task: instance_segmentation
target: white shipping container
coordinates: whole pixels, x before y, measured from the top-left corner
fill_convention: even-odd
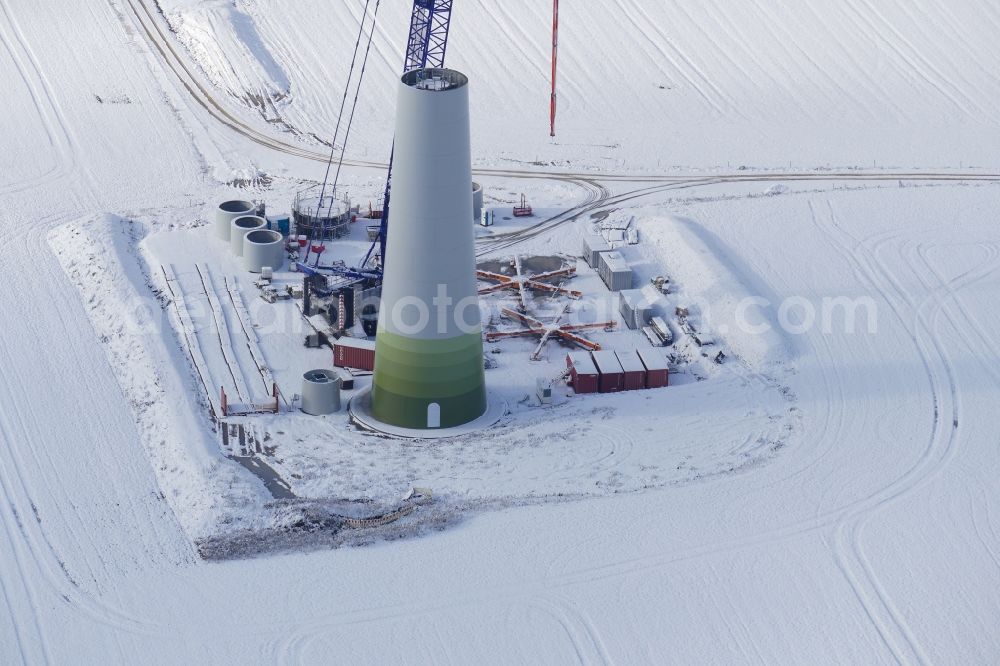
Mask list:
[[[583,240],[583,255],[588,264],[595,269],[599,268],[600,259],[600,255],[611,250],[610,246],[605,239],[601,235],[593,234],[585,234]]]
[[[605,252],[600,255],[600,262],[599,272],[603,280],[611,291],[618,291],[631,289],[633,276],[631,269],[621,253],[613,251],[611,252]]]
[[[648,324],[652,315],[652,305],[645,296],[641,289],[630,290],[624,290],[619,293],[619,310],[627,325],[630,329],[637,330],[641,329]]]

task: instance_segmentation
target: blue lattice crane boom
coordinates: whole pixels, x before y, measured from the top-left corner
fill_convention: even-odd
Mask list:
[[[451,19],[453,0],[414,0],[403,72],[430,67],[443,68],[446,53]],[[383,199],[383,206],[378,243],[383,267],[386,259],[386,241],[390,210],[392,167],[393,161],[391,157]],[[365,260],[366,265],[374,247],[374,243]]]
[[[427,67],[443,67],[447,47],[453,0],[415,0],[411,20],[404,72]]]

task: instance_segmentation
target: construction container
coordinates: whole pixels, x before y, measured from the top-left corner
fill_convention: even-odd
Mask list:
[[[603,280],[611,291],[618,291],[631,289],[633,278],[632,270],[621,253],[614,251],[600,253],[600,264],[598,270]]]
[[[659,349],[641,349],[637,353],[646,370],[646,388],[651,389],[665,387],[669,385],[669,367],[668,362],[664,354]]]
[[[583,240],[583,255],[588,264],[594,269],[598,269],[600,261],[600,254],[611,251],[611,247],[602,235],[594,234],[585,234]]]
[[[288,237],[290,233],[291,225],[289,217],[273,216],[268,216],[267,219],[269,229],[277,231],[282,234],[283,237]]]
[[[341,379],[335,371],[323,369],[307,371],[303,376],[301,410],[307,414],[314,415],[325,415],[334,413],[340,410],[341,406],[340,394],[341,386]]]
[[[341,382],[341,386],[342,390],[347,391],[353,390],[355,387],[355,380],[353,374],[345,368],[340,368],[338,371]]]
[[[616,351],[616,356],[624,372],[624,390],[628,391],[635,390],[642,390],[646,388],[647,378],[646,379],[647,372],[645,366],[639,357],[637,351]]]
[[[551,405],[553,401],[552,380],[546,378],[538,378],[536,381],[536,394],[541,405]]]
[[[338,367],[349,368],[373,372],[375,363],[375,352],[376,342],[357,338],[342,337],[334,342],[334,365]]]
[[[614,351],[606,350],[592,352],[591,355],[600,375],[598,388],[600,393],[607,393],[616,392],[624,390],[624,371]]]
[[[575,393],[580,394],[597,393],[599,386],[599,372],[590,355],[584,352],[574,352],[568,354],[566,360],[567,366],[570,372],[570,381]]]
[[[619,292],[619,309],[627,327],[634,330],[640,330],[649,323],[652,316],[652,306],[645,296],[642,289],[628,289]]]

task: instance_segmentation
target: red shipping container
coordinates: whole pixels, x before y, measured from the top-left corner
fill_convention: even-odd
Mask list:
[[[628,391],[635,390],[642,390],[646,388],[646,369],[639,357],[636,351],[617,351],[616,356],[624,372],[624,390]]]
[[[334,342],[334,366],[369,371],[373,371],[375,362],[375,342],[361,339],[342,337]]]
[[[613,351],[594,351],[591,355],[600,374],[599,385],[599,392],[604,393],[618,392],[624,390],[624,372],[619,362],[617,357]]]
[[[598,371],[592,360],[587,353],[568,353],[566,360],[567,366],[570,370],[571,382],[575,393],[580,394],[596,393],[598,391],[599,377]]]
[[[650,389],[665,387],[669,385],[669,368],[667,360],[663,353],[657,349],[644,349],[637,352],[646,369],[646,388]]]

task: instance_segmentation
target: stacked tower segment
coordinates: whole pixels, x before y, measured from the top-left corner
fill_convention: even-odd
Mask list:
[[[392,191],[394,220],[388,235],[378,328],[371,403],[372,415],[384,424],[413,429],[449,428],[464,425],[482,416],[487,407],[483,358],[482,328],[475,274],[474,229],[469,223],[473,208],[472,191],[468,77],[454,70],[435,68],[410,71],[401,78],[398,97]]]

